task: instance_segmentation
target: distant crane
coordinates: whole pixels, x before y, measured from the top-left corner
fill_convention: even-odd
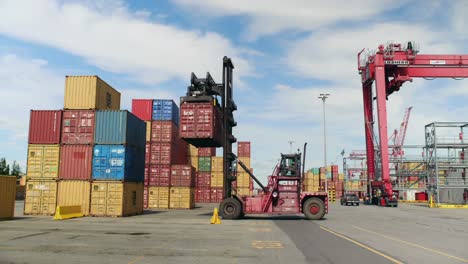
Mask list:
[[[412,108],[412,106],[406,109],[405,112],[403,120],[401,124],[400,129],[399,131],[395,129],[392,135],[391,135],[389,139],[389,143],[393,140],[393,144],[391,156],[395,157],[396,158],[401,157],[404,155],[404,151],[402,149],[406,135],[409,119]]]

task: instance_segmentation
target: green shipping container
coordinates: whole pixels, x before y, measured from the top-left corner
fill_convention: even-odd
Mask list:
[[[211,172],[211,157],[199,157],[198,164],[198,171],[203,172]]]
[[[318,168],[313,168],[308,171],[311,172],[316,175],[318,175],[320,171],[320,169]]]

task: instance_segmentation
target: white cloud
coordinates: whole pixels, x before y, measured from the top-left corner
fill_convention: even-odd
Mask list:
[[[217,33],[209,32],[183,30],[175,27],[150,21],[139,11],[132,13],[120,1],[110,5],[105,5],[106,1],[99,1],[93,4],[89,1],[75,1],[71,2],[61,1],[35,0],[25,1],[7,0],[0,2],[0,33],[15,38],[56,48],[86,59],[90,63],[108,71],[125,74],[141,82],[156,83],[177,78],[188,80],[191,71],[202,72],[211,71],[216,79],[220,80],[222,57],[226,55],[233,58],[236,68],[236,77],[244,76],[253,70],[250,64],[230,41]]]
[[[207,0],[203,1],[181,0],[172,0],[176,3],[191,10],[196,10],[206,16],[235,16],[244,15],[250,17],[250,23],[247,29],[247,38],[252,39],[260,36],[269,35],[289,30],[309,31],[325,26],[347,21],[362,21],[378,14],[385,10],[397,8],[405,2],[403,1],[378,1],[367,0],[356,2],[357,1],[321,0],[294,0],[290,1],[276,0],[259,0],[255,1],[243,0],[234,1],[224,0]]]
[[[453,5],[453,15],[451,16],[452,20],[453,28],[454,26],[455,32],[454,37],[463,38],[461,39],[466,39],[468,34],[468,28],[465,26],[468,25],[468,18],[466,14],[467,14],[468,10],[468,2],[466,1],[460,0],[462,1],[456,1]]]

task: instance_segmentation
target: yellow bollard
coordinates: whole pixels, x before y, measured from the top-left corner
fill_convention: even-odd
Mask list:
[[[429,206],[430,208],[434,208],[434,204],[433,197],[431,194],[429,201]]]
[[[213,224],[221,224],[221,222],[220,218],[218,214],[218,208],[214,208],[213,216],[212,217],[210,223]]]

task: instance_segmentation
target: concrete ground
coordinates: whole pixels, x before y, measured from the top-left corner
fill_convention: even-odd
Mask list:
[[[430,209],[415,205],[402,204],[397,208],[383,208],[372,206],[347,207],[333,204],[325,220],[319,221],[308,221],[298,217],[276,217],[268,218],[251,216],[239,221],[223,220],[221,225],[210,225],[209,221],[214,205],[203,205],[195,210],[169,211],[147,211],[145,215],[123,218],[96,218],[90,217],[58,221],[45,217],[22,216],[22,202],[17,202],[17,216],[14,220],[0,221],[0,263],[169,263],[360,263],[468,263],[468,209]]]

